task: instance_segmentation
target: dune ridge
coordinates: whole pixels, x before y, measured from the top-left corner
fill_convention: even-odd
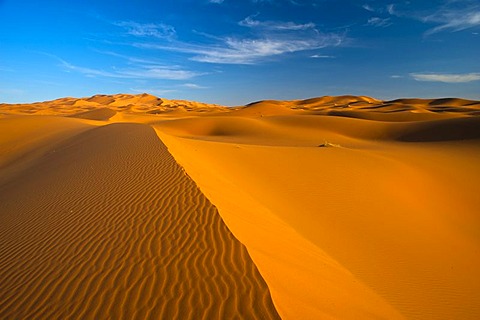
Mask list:
[[[1,237],[0,298],[0,317],[4,319],[12,318],[65,319],[69,318],[126,319],[166,318],[173,319],[213,319],[228,318],[232,315],[247,319],[278,319],[265,283],[251,261],[245,248],[232,235],[223,223],[215,208],[201,193],[168,153],[151,128],[141,124],[113,124],[88,130],[62,143],[28,169],[0,187]]]

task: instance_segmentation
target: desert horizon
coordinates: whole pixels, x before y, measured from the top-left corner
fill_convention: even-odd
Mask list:
[[[480,102],[458,98],[380,100],[365,96],[331,96],[285,101],[265,100],[234,108],[183,100],[171,100],[145,94],[98,95],[82,98],[66,98],[29,104],[0,104],[0,247],[0,317],[6,319],[64,319],[68,318],[183,319],[477,319],[480,315],[478,300],[480,257],[478,182],[480,178]]]

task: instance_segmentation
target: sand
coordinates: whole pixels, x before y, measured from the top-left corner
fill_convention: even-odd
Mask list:
[[[247,319],[278,319],[266,285],[242,244],[236,240],[220,218],[216,209],[203,195],[172,158],[151,127],[141,124],[122,123],[95,127],[54,146],[43,156],[0,188],[1,235],[0,302],[0,319],[212,319],[228,318],[232,315]]]
[[[368,97],[342,96],[290,101],[263,101],[232,108],[186,101],[162,99],[147,94],[67,98],[35,104],[0,105],[0,318],[163,318],[220,319],[224,318],[343,319],[480,319],[480,199],[476,188],[480,177],[480,102],[461,99],[404,99],[384,101]]]

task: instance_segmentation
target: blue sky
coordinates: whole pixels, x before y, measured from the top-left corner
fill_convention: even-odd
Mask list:
[[[296,99],[327,95],[367,95],[383,99],[403,97],[461,97],[480,100],[480,2],[476,0],[392,1],[276,0],[169,0],[147,1],[102,0],[66,1],[0,0],[0,102],[28,102],[48,100],[66,96],[82,97],[100,93],[106,94],[148,92],[164,98],[194,100],[225,105],[240,105],[263,99]]]

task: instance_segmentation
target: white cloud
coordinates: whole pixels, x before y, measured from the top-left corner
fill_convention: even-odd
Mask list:
[[[339,45],[342,41],[339,37],[321,36],[320,37],[308,39],[277,39],[273,38],[267,39],[241,39],[229,38],[225,40],[224,46],[220,47],[214,47],[206,48],[193,57],[192,60],[203,62],[230,64],[254,64],[266,58],[283,54],[323,48],[328,46]]]
[[[445,83],[464,83],[469,82],[476,81],[480,80],[480,73],[455,74],[446,74],[424,73],[412,73],[409,75],[415,79],[415,80],[420,81],[442,82]]]
[[[391,4],[387,5],[386,9],[389,14],[391,15],[395,15],[395,6],[394,4]]]
[[[224,0],[209,0],[210,3],[220,4],[224,2]]]
[[[324,35],[316,33],[307,37],[294,37],[281,35],[279,36],[266,36],[260,39],[256,39],[222,38],[216,45],[194,45],[181,42],[177,42],[173,44],[152,44],[138,43],[133,45],[142,48],[146,48],[160,50],[165,50],[184,53],[191,54],[190,60],[199,62],[223,64],[256,64],[270,57],[277,56],[287,53],[291,53],[340,45],[343,41],[343,36],[335,34],[330,34]]]
[[[378,15],[385,15],[387,14],[391,16],[396,15],[397,15],[395,11],[395,5],[393,4],[389,4],[385,6],[378,7],[374,7],[368,4],[364,4],[362,7],[366,10],[370,12],[375,13]],[[366,26],[381,27],[387,27],[393,24],[391,17],[385,17],[385,18],[377,16],[373,16],[375,17],[370,17],[367,21]]]
[[[313,54],[315,55],[311,55],[310,58],[320,59],[327,58],[327,59],[330,58],[335,58],[335,56],[327,55],[323,55]]]
[[[144,79],[155,79],[178,80],[183,80],[190,79],[197,76],[202,75],[188,70],[181,70],[174,68],[159,66],[144,66],[140,68],[123,69],[118,71],[117,75],[131,78]]]
[[[289,31],[301,30],[314,29],[316,24],[310,22],[305,24],[297,24],[293,22],[287,22],[265,21],[261,21],[253,19],[253,16],[250,16],[239,22],[240,27],[241,26],[253,28],[261,28],[269,30],[286,31],[291,30]]]
[[[439,23],[440,25],[431,29],[426,32],[426,35],[430,35],[439,32],[448,30],[453,31],[459,31],[475,27],[480,25],[480,6],[473,8],[468,8],[456,10],[450,10],[446,9],[438,11],[433,14],[423,18],[423,22],[430,22]]]
[[[226,64],[256,64],[274,56],[279,56],[283,54],[337,46],[341,45],[345,39],[345,35],[333,33],[327,34],[318,31],[314,23],[299,24],[294,22],[270,21],[261,21],[254,19],[254,16],[250,16],[239,22],[239,25],[251,28],[255,35],[250,37],[239,36],[221,37],[193,31],[198,35],[208,38],[208,43],[202,44],[195,44],[174,39],[175,31],[173,27],[162,24],[141,24],[134,22],[124,22],[115,24],[126,28],[128,33],[136,36],[150,38],[148,42],[144,41],[130,44],[138,48],[168,51],[190,55],[188,59],[194,61],[207,63]],[[175,70],[164,70],[150,67],[146,70],[141,70],[145,77],[167,77],[173,79],[178,79],[192,77],[198,75],[191,72],[182,72]],[[136,72],[124,70],[121,76],[137,76]],[[155,38],[167,38],[168,41],[159,41]],[[89,73],[93,75],[99,70],[93,70]]]
[[[159,61],[152,59],[148,59],[137,57],[121,54],[111,51],[107,51],[92,49],[96,52],[105,55],[107,55],[119,58],[125,60],[130,64],[139,65],[151,65],[155,66],[158,65],[162,65]],[[168,66],[171,68],[181,68],[178,66]]]
[[[400,75],[399,75],[392,75],[389,77],[395,79],[402,78],[404,77]]]
[[[382,14],[397,15],[396,9],[396,5],[395,4],[381,5],[377,4],[375,5],[365,4],[361,7],[366,10],[373,13]]]
[[[420,12],[414,11],[407,5],[400,8],[400,5],[391,5],[387,6],[387,10],[390,14],[398,17],[414,19],[427,24],[436,25],[425,32],[426,36],[445,31],[455,32],[473,28],[480,26],[480,3],[476,0],[444,0],[442,5]]]
[[[209,87],[202,86],[192,83],[186,83],[181,86],[192,89],[206,89]]]
[[[138,65],[127,68],[112,68],[112,71],[108,71],[87,67],[77,66],[57,57],[55,58],[60,61],[61,65],[65,70],[77,72],[89,77],[100,77],[117,78],[132,79],[173,80],[187,80],[203,74],[187,70],[184,70],[176,66],[166,66],[155,64],[150,64]]]
[[[139,37],[151,37],[165,39],[169,39],[173,38],[176,34],[175,29],[171,26],[164,24],[155,24],[153,23],[143,24],[131,21],[122,21],[120,22],[115,22],[114,25],[124,28],[126,30],[127,34]]]
[[[286,52],[300,51],[305,45],[299,43],[298,47],[294,42],[271,39],[261,39],[257,40],[243,39],[227,38],[223,47],[214,47],[206,48],[193,57],[192,60],[203,62],[227,64],[252,64],[263,58],[282,54]]]
[[[121,76],[117,74],[110,72],[105,71],[86,67],[77,66],[58,58],[59,61],[60,59],[61,65],[65,70],[70,71],[74,71],[85,75],[91,77],[99,76],[104,77],[121,78],[121,77],[125,78],[125,76]]]
[[[329,47],[339,46],[344,42],[345,36],[341,34],[329,33],[331,34],[324,34],[318,31],[313,23],[299,24],[287,22],[258,21],[249,16],[239,24],[250,27],[255,29],[256,36],[247,38],[243,37],[221,37],[197,33],[208,38],[211,44],[205,45],[188,43],[180,41],[142,43],[135,43],[134,46],[141,48],[147,48],[157,50],[163,50],[182,53],[191,55],[189,59],[198,62],[222,64],[256,64],[272,57],[288,53],[292,53]]]
[[[361,7],[368,11],[373,12],[375,12],[375,9],[369,5],[367,4],[365,4]]]
[[[390,19],[391,18],[385,18],[373,17],[369,19],[368,18],[367,24],[368,26],[381,27],[386,27],[391,25],[392,23]]]

